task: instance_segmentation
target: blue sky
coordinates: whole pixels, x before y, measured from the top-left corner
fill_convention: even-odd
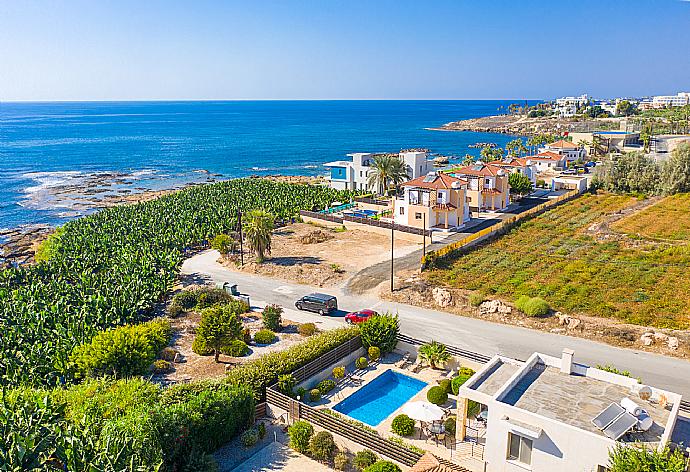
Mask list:
[[[204,1],[64,1],[0,0],[0,100],[291,99],[340,99],[371,98],[394,99],[541,98],[586,93],[599,97],[665,94],[690,89],[690,2],[678,0],[495,0],[423,0]]]

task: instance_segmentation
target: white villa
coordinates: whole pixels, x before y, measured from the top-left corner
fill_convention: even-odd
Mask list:
[[[576,97],[571,96],[559,98],[555,100],[555,109],[559,116],[564,117],[570,117],[574,116],[577,112],[578,108],[587,104],[589,100],[588,94],[584,94]]]
[[[568,162],[574,161],[580,159],[585,159],[587,152],[584,147],[562,139],[555,142],[545,145],[538,150],[543,153],[548,152],[559,154]]]
[[[536,169],[537,174],[549,171],[556,171],[557,168],[564,168],[566,164],[564,157],[557,153],[548,151],[549,152],[541,152],[535,155],[525,157]]]
[[[524,362],[497,355],[462,385],[459,392],[458,440],[463,441],[467,433],[467,399],[483,405],[485,422],[484,470],[491,472],[555,471],[564,472],[605,472],[609,459],[609,451],[618,444],[633,446],[636,442],[660,450],[669,442],[678,414],[681,398],[678,394],[643,385],[634,379],[573,362],[573,350],[565,349],[561,358],[535,353]]]
[[[684,106],[690,104],[690,92],[681,92],[671,96],[655,96],[650,99],[652,100],[645,100],[640,103],[640,109],[652,109],[674,107]]]
[[[536,162],[527,157],[523,158],[507,156],[503,159],[490,162],[487,164],[503,168],[510,173],[518,173],[527,176],[533,185],[536,185],[538,169]]]
[[[347,155],[353,160],[345,160],[335,161],[324,164],[324,166],[330,169],[328,180],[331,187],[339,190],[360,190],[371,191],[376,189],[370,187],[368,183],[368,176],[376,153],[353,153]],[[399,158],[406,164],[409,178],[412,179],[425,175],[432,169],[433,161],[429,160],[426,152],[407,151],[399,153]]]

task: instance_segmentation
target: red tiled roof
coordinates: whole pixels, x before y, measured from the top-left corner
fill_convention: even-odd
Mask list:
[[[457,182],[461,184],[467,184],[467,181],[444,173],[438,173],[433,181],[427,182],[423,181],[429,176],[422,176],[403,183],[402,186],[435,189],[451,189],[453,183]]]
[[[546,151],[533,156],[528,156],[523,159],[530,160],[553,161],[559,161],[563,160],[563,157],[556,153],[550,151]]]
[[[485,176],[493,176],[497,175],[498,171],[502,170],[501,168],[495,165],[491,164],[474,164],[455,169],[451,171],[453,174],[460,175]]]
[[[449,203],[444,203],[446,204],[437,204],[433,206],[434,211],[435,210],[442,210],[446,211],[455,210],[458,208],[454,205]]]
[[[494,195],[501,194],[501,193],[499,190],[495,189],[482,189],[481,192],[483,194],[490,194]]]
[[[503,167],[526,167],[528,158],[510,158],[510,160],[506,159],[507,160],[499,160],[493,161],[488,163],[488,165]]]
[[[579,147],[571,142],[562,139],[552,143],[545,145],[548,147],[564,149],[576,149]]]

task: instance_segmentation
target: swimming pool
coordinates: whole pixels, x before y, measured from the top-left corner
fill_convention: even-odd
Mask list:
[[[388,370],[370,382],[362,387],[347,398],[333,407],[333,409],[371,426],[376,426],[420,391],[428,384],[424,382],[410,377],[392,370]]]

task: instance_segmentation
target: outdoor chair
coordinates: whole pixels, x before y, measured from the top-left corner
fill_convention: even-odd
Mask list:
[[[445,432],[443,433],[439,433],[434,435],[436,442],[437,446],[439,441],[446,445],[446,434]]]
[[[400,368],[402,369],[406,367],[409,363],[410,354],[409,353],[405,353],[403,357],[398,361],[395,363],[396,367]]]
[[[418,372],[422,365],[422,361],[421,358],[417,357],[417,358],[413,364],[412,363],[408,369],[408,370],[412,372]]]

